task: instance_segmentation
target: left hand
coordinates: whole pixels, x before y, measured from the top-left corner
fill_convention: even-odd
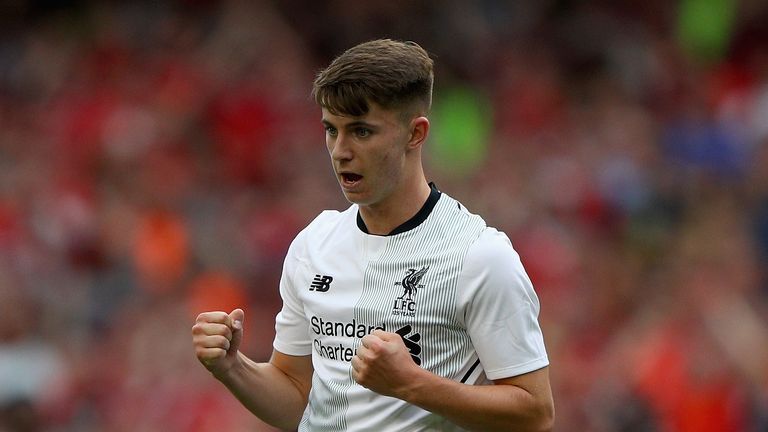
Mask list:
[[[379,394],[404,399],[408,391],[416,382],[417,377],[423,370],[413,360],[400,335],[396,333],[387,332],[380,330],[376,330],[362,338],[362,342],[351,362],[353,379],[361,385]]]

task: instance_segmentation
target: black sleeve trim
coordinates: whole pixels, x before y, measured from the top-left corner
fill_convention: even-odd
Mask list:
[[[462,383],[466,383],[466,382],[479,364],[480,364],[480,360],[478,359],[470,368],[461,380],[460,382]]]

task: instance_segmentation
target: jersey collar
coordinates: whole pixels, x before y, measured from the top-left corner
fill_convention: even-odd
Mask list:
[[[441,193],[437,187],[433,182],[429,182],[430,190],[431,188],[430,194],[421,209],[411,218],[391,231],[387,236],[391,236],[405,232],[417,227],[430,215],[441,195]],[[370,234],[367,227],[358,210],[357,215],[357,226],[364,234]]]

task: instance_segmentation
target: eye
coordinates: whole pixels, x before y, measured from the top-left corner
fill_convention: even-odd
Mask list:
[[[358,137],[363,138],[365,138],[371,135],[372,131],[370,129],[362,127],[360,127],[355,129],[355,133]]]
[[[337,129],[335,127],[331,126],[325,126],[325,130],[326,134],[332,137],[336,137],[338,133]]]

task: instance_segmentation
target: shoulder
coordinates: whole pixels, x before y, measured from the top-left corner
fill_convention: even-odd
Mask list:
[[[531,281],[518,254],[507,235],[493,228],[486,228],[471,246],[466,255],[460,276],[461,290],[457,299],[461,308],[468,314],[476,313],[485,314],[495,311],[502,316],[524,308],[537,315],[539,308],[539,301]]]
[[[490,278],[503,279],[525,274],[520,258],[509,237],[503,232],[489,226],[481,216],[473,213],[457,200],[443,193],[440,201],[443,225],[450,227],[452,244],[462,238],[468,242],[465,252],[462,265],[462,274],[476,281],[486,280]],[[457,234],[456,227],[460,227]]]
[[[460,202],[447,194],[443,192],[436,206],[434,213],[437,213],[437,220],[444,225],[451,227],[462,226],[462,230],[469,230],[473,233],[469,236],[474,240],[481,231],[487,227],[486,223],[482,217],[470,211]],[[469,234],[467,231],[463,234]]]
[[[486,228],[468,250],[460,276],[464,289],[460,296],[460,300],[465,302],[483,304],[530,304],[538,311],[538,300],[529,277],[518,254],[507,235],[493,228]]]
[[[499,282],[509,282],[513,280],[527,279],[519,254],[514,248],[508,236],[492,227],[486,227],[469,247],[465,256],[462,270],[462,274],[480,284]]]
[[[511,259],[519,260],[519,256],[515,250],[508,236],[504,233],[492,227],[485,227],[485,228],[470,247],[467,256],[467,264],[478,265],[482,264],[493,265],[504,263]]]
[[[331,210],[325,210],[323,211],[311,221],[303,231],[308,235],[313,236],[321,236],[326,235],[334,230],[339,224],[344,223],[348,219],[350,215],[355,216],[357,206],[354,205],[343,211]]]
[[[330,210],[324,210],[309,223],[294,239],[289,249],[289,254],[300,255],[304,255],[309,244],[325,243],[335,235],[340,232],[349,232],[350,221],[354,225],[357,212],[357,206],[353,205],[344,211]]]

